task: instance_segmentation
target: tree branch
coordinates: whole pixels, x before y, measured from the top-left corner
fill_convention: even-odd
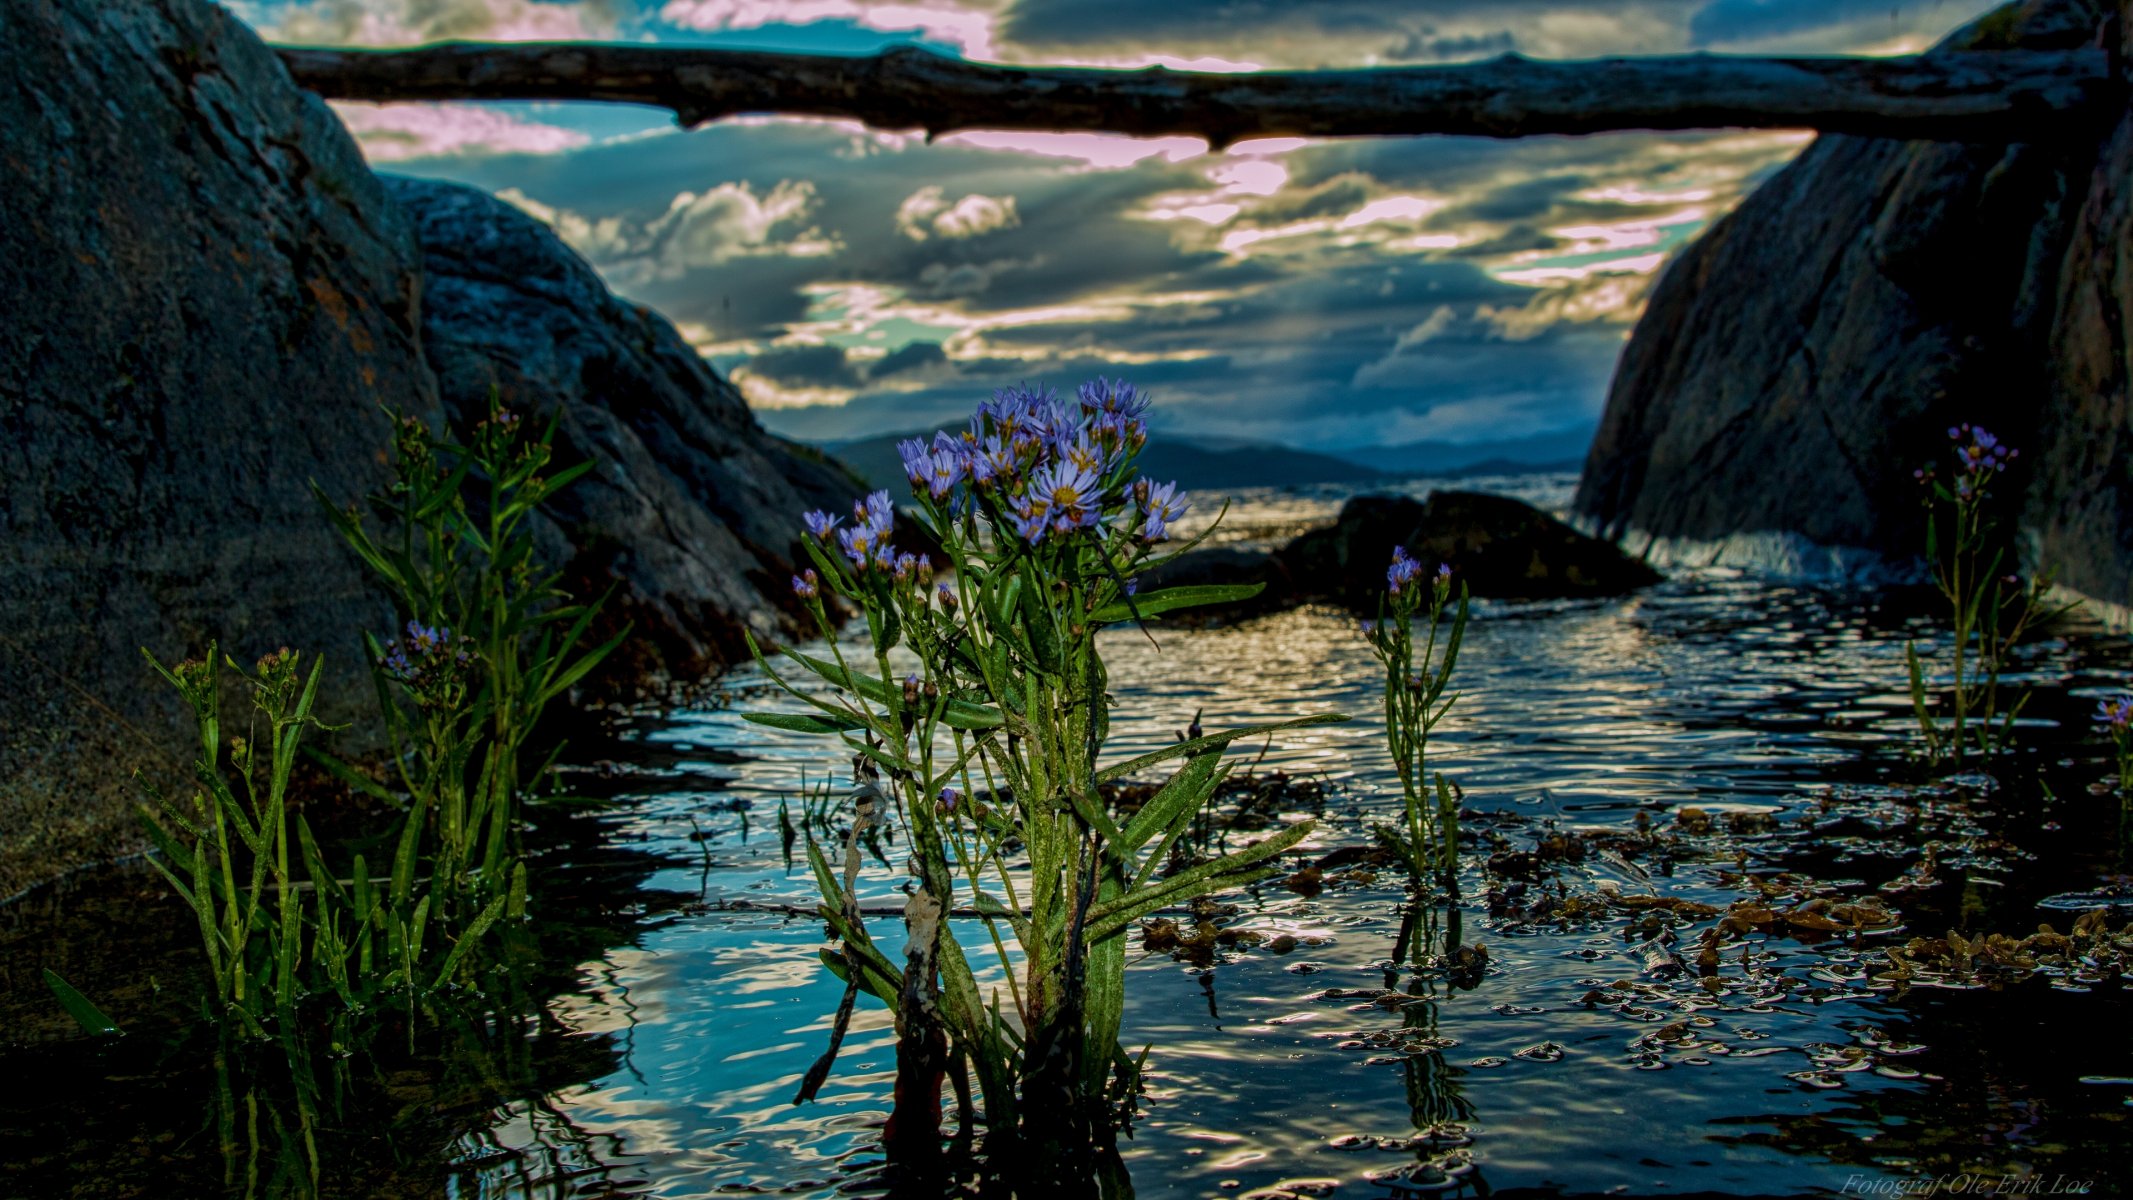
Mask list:
[[[2068,117],[2117,113],[2126,93],[2104,50],[1951,52],[1900,58],[1766,58],[1696,55],[1553,62],[1511,57],[1446,66],[1233,74],[997,66],[961,61],[909,46],[857,57],[596,43],[446,43],[407,51],[278,47],[296,83],[330,99],[368,101],[578,100],[635,103],[672,109],[687,127],[746,112],[854,119],[887,129],[924,129],[929,137],[963,129],[1104,131],[1138,136],[1195,135],[1219,148],[1249,137],[1450,134],[1501,138],[1641,129],[1781,128],[1911,139],[1999,142],[2043,140],[2088,125]]]

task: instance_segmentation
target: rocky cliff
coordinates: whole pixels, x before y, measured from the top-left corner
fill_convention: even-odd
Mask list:
[[[149,677],[140,647],[168,659],[197,654],[211,638],[242,659],[284,644],[327,655],[333,719],[363,715],[359,630],[385,630],[392,615],[318,513],[307,483],[352,500],[384,480],[388,405],[437,422],[482,406],[493,384],[512,405],[562,413],[563,454],[601,464],[552,513],[544,544],[586,586],[620,585],[616,607],[646,634],[633,669],[687,678],[735,658],[742,628],[775,635],[796,629],[786,582],[798,512],[849,498],[856,485],[834,464],[771,438],[663,319],[613,298],[584,263],[533,220],[467,188],[374,177],[329,109],[296,87],[257,36],[206,0],[48,0],[0,7],[0,677],[0,898],[69,867],[134,850],[133,771],[181,783],[190,736],[172,697]]]
[[[1574,507],[1605,532],[1704,540],[1772,531],[1909,560],[1923,547],[1923,510],[1912,470],[1946,453],[1946,428],[1966,420],[1987,425],[2026,451],[2005,489],[2069,584],[2124,602],[2133,552],[2126,519],[2125,377],[2121,318],[2129,297],[2125,264],[2129,131],[2125,127],[2041,129],[2038,144],[1999,147],[1822,137],[1669,265],[1623,354]],[[2079,47],[2105,36],[2106,6],[2093,0],[2030,0],[1998,10],[1951,37],[1936,53]]]

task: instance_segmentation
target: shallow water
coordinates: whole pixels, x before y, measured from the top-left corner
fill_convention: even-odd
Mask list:
[[[1989,779],[1935,780],[1910,760],[1902,640],[1931,633],[1915,598],[1776,583],[1736,571],[1702,570],[1625,599],[1536,605],[1478,604],[1460,662],[1458,707],[1433,740],[1433,763],[1465,788],[1468,840],[1457,921],[1489,961],[1471,987],[1392,966],[1404,895],[1394,874],[1342,871],[1311,897],[1272,881],[1231,896],[1229,927],[1300,939],[1291,951],[1235,947],[1197,964],[1137,949],[1129,962],[1125,1043],[1149,1046],[1149,1093],[1122,1152],[1138,1195],[1495,1193],[1800,1194],[1953,1173],[2086,1180],[2113,1192],[2133,1096],[2125,993],[2074,972],[1991,991],[1926,976],[1897,989],[1879,948],[1955,928],[2021,934],[2072,916],[2036,908],[2048,895],[2097,888],[2124,870],[2117,800],[2088,790],[2107,770],[2084,725],[2095,694],[2133,678],[2123,642],[2095,637],[2039,643],[2026,667],[2038,687],[2023,752]],[[790,1105],[798,1077],[821,1051],[841,987],[819,967],[811,881],[786,863],[776,811],[837,765],[819,743],[743,723],[741,709],[785,704],[747,670],[726,680],[725,703],[638,724],[624,755],[578,772],[623,800],[598,820],[600,843],[556,852],[589,878],[604,860],[638,899],[608,905],[537,1036],[535,1082],[438,1108],[434,1138],[398,1160],[396,1180],[453,1195],[825,1194],[866,1183],[894,1075],[887,1015],[864,1005],[818,1103]],[[1339,709],[1360,719],[1240,747],[1233,757],[1327,785],[1315,812],[1297,804],[1276,820],[1321,819],[1293,867],[1367,838],[1399,804],[1376,724],[1377,667],[1345,614],[1307,609],[1228,627],[1108,632],[1118,757],[1163,745],[1199,711],[1207,729]],[[1860,935],[1753,933],[1727,946],[1715,987],[1650,960],[1653,935],[1689,959],[1711,918],[1654,920],[1646,896],[1726,906],[1757,891],[1752,875],[1784,906],[1812,896],[1886,896],[1903,925]],[[214,1154],[173,1100],[75,1130],[76,1146],[162,1141],[171,1156]],[[46,1044],[0,1059],[44,1080],[145,1073],[109,1049]],[[1269,530],[1330,516],[1338,492],[1252,498],[1231,513],[1240,530]],[[0,1177],[0,1192],[40,1194],[97,1176],[43,1160]],[[1581,834],[1582,859],[1540,864],[1538,879],[1504,879],[1545,836]],[[863,899],[893,907],[898,873],[870,862]],[[1542,895],[1581,898],[1569,919],[1531,916]],[[34,1137],[18,1087],[9,1158]],[[1560,479],[1504,485],[1548,505]],[[900,922],[873,922],[893,957]]]

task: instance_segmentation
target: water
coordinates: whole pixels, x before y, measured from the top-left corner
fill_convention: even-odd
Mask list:
[[[1138,1196],[1697,1193],[1800,1194],[1955,1173],[2112,1183],[2133,1104],[2126,996],[2101,967],[1979,989],[1924,969],[1898,989],[1883,948],[1957,929],[2025,934],[2075,915],[2036,907],[2050,895],[2106,887],[2123,868],[2117,800],[2088,790],[2107,770],[2084,725],[2095,694],[2133,678],[2123,643],[2092,636],[2035,647],[2028,748],[2001,776],[1935,781],[1910,760],[1902,640],[1931,633],[1915,597],[1784,584],[1736,570],[1700,569],[1627,599],[1530,605],[1478,603],[1460,665],[1458,705],[1433,742],[1434,765],[1461,782],[1471,813],[1458,922],[1488,962],[1471,986],[1391,966],[1404,897],[1395,874],[1332,864],[1315,896],[1270,881],[1233,896],[1229,928],[1297,939],[1182,960],[1133,945],[1124,1042],[1149,1046],[1149,1092],[1122,1152]],[[825,1195],[866,1183],[893,1079],[892,1032],[882,1010],[863,1006],[818,1102],[790,1105],[799,1076],[822,1050],[841,987],[820,968],[812,883],[783,856],[776,809],[837,765],[809,740],[746,724],[737,712],[782,701],[745,670],[724,680],[726,703],[638,723],[625,747],[573,776],[621,803],[563,836],[541,871],[568,884],[547,909],[568,969],[523,1043],[532,1062],[503,1083],[450,1089],[420,1053],[399,1065],[406,1102],[384,1172],[401,1194],[682,1197],[743,1192]],[[1161,746],[1200,709],[1207,729],[1340,709],[1361,718],[1238,748],[1259,773],[1309,781],[1274,819],[1321,822],[1291,867],[1367,842],[1400,803],[1375,722],[1377,667],[1345,614],[1307,609],[1230,627],[1107,632],[1119,758]],[[84,1158],[153,1155],[211,1181],[222,1161],[198,1114],[204,1081],[110,1048],[58,1041],[49,1015],[18,1022],[0,1194],[155,1194],[152,1172],[68,1162],[56,1138]],[[10,1015],[31,1013],[25,945],[82,920],[171,923],[152,888],[118,871],[16,913],[1,949]],[[1697,981],[1698,937],[1719,918],[1656,912],[1679,901],[1721,912],[1749,898],[1775,912],[1882,896],[1898,925],[1849,936],[1784,925],[1727,941],[1715,988]],[[1241,540],[1265,540],[1332,515],[1340,492],[1248,496],[1230,515]],[[57,1122],[41,1089],[60,1087],[92,1103],[133,1094],[116,1112]],[[182,937],[164,937],[131,962],[182,973]],[[1562,478],[1494,482],[1494,488],[1559,506]],[[870,862],[862,900],[893,908],[895,873]],[[1651,956],[1671,925],[1684,973]],[[339,1154],[381,1140],[359,1121]],[[1531,852],[1549,838],[1573,861],[1536,861]],[[157,1000],[122,991],[116,1006],[154,1011]],[[899,922],[872,922],[893,958]]]

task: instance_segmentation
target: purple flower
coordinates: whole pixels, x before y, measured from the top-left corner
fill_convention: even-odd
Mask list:
[[[817,510],[804,514],[803,520],[809,532],[819,539],[828,540],[832,532],[842,519],[825,511]]]
[[[934,449],[920,452],[912,479],[914,488],[923,484],[932,498],[937,501],[945,498],[957,483],[965,477],[969,469],[969,459],[962,444],[952,441],[942,444],[938,439]],[[907,457],[907,467],[912,461]]]
[[[913,438],[898,442],[898,451],[903,463],[909,483],[915,488],[923,484],[928,480],[933,457],[923,439]]]
[[[1025,503],[1010,515],[1016,534],[1029,544],[1034,545],[1041,543],[1049,526],[1045,509]]]
[[[1068,464],[1079,469],[1099,476],[1108,470],[1112,456],[1084,430],[1054,431],[1048,442],[1048,450],[1054,460]]]
[[[2099,702],[2094,718],[2095,722],[2109,726],[2113,733],[2122,734],[2133,727],[2133,694],[2122,694],[2109,700]]]
[[[1083,413],[1093,416],[1100,413],[1112,414],[1126,421],[1137,419],[1148,409],[1151,401],[1132,384],[1123,380],[1112,381],[1100,378],[1084,384],[1076,391]]]
[[[894,510],[887,491],[881,490],[870,494],[864,501],[854,502],[854,527],[837,531],[836,536],[842,551],[855,567],[864,569],[871,565],[885,569],[894,569],[895,549],[889,544],[894,518]]]
[[[956,788],[952,786],[946,786],[941,789],[938,796],[939,805],[944,812],[954,813],[962,799],[962,793]]]
[[[868,495],[861,506],[855,504],[855,517],[875,526],[886,532],[894,522],[894,506],[889,493],[885,488]]]
[[[1166,540],[1169,535],[1169,525],[1180,519],[1188,510],[1190,505],[1187,497],[1178,493],[1175,481],[1157,485],[1144,477],[1135,487],[1136,496],[1140,495],[1145,484],[1146,497],[1141,503],[1143,514],[1140,535],[1145,541],[1156,542]]]
[[[1055,532],[1066,533],[1096,524],[1100,515],[1098,507],[1098,482],[1095,472],[1063,460],[1042,465],[1032,475],[1025,503],[1050,522]]]
[[[937,585],[936,592],[938,600],[942,608],[946,611],[952,612],[957,607],[957,599],[954,591],[948,583],[944,582]]]
[[[1137,595],[1140,584],[1139,576],[1127,578],[1124,587],[1125,594],[1129,596],[1133,596]]]
[[[968,449],[967,470],[974,484],[985,485],[1001,480],[1011,480],[1017,475],[1019,466],[1018,455],[1012,446],[997,435],[987,435]]]
[[[1436,574],[1439,581],[1448,583],[1453,573],[1449,562],[1440,562]]]
[[[804,599],[811,599],[817,596],[819,591],[819,579],[815,571],[811,568],[800,574],[792,577],[792,587],[795,594]]]
[[[1400,595],[1404,587],[1421,575],[1422,567],[1420,562],[1410,556],[1403,546],[1396,546],[1386,574],[1389,592],[1394,595]]]

